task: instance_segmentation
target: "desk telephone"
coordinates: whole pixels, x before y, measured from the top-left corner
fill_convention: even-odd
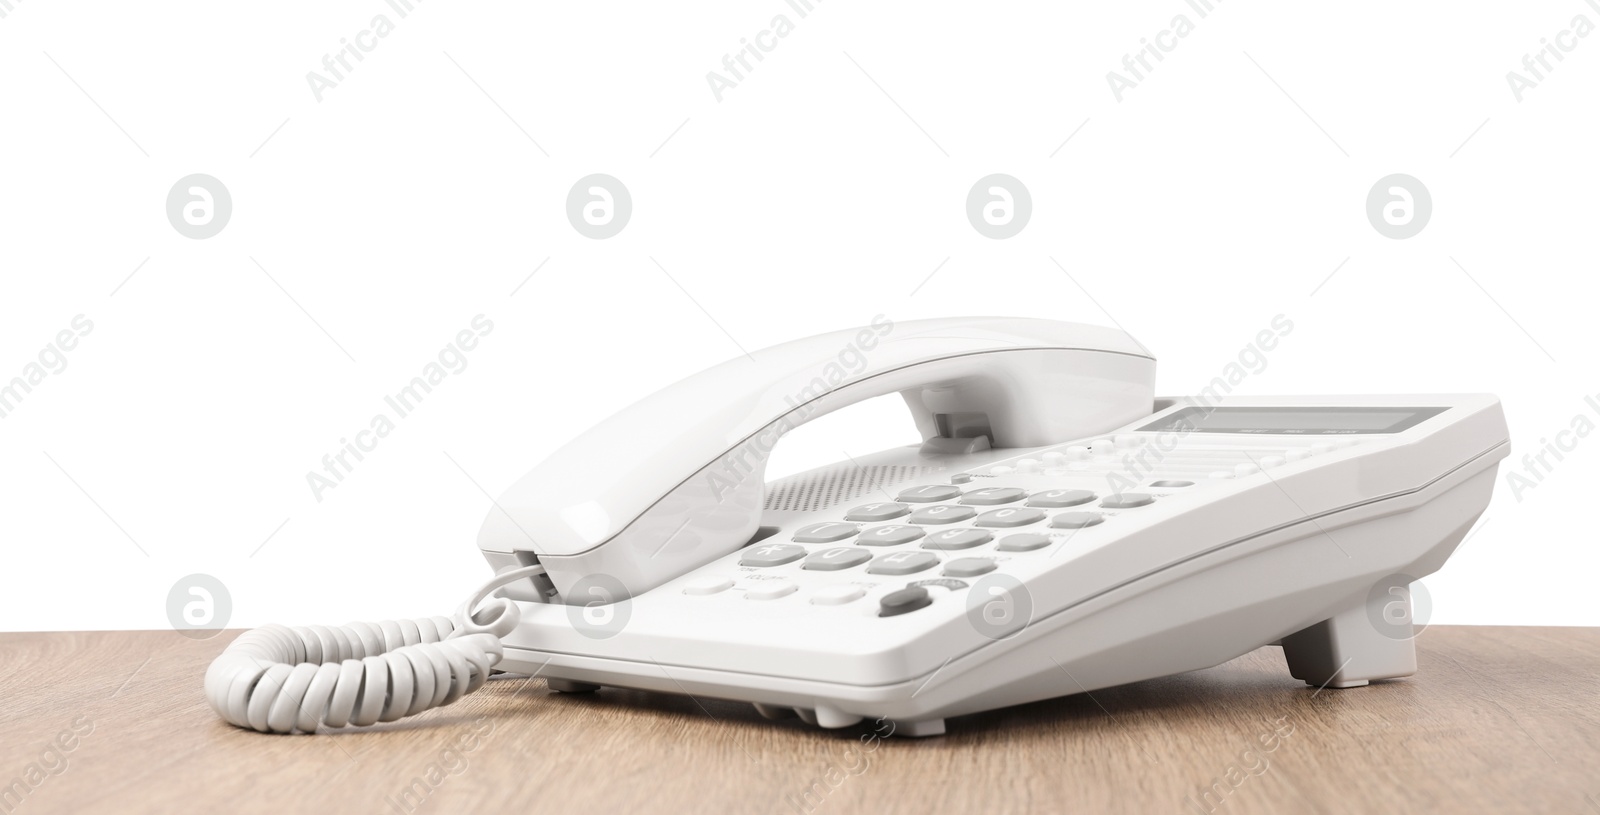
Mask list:
[[[1499,400],[1490,395],[1155,398],[1153,356],[1121,330],[1036,319],[964,318],[893,323],[881,318],[868,327],[814,336],[730,360],[647,397],[562,447],[502,495],[482,525],[477,544],[497,574],[454,617],[302,627],[269,626],[242,634],[208,669],[206,696],[223,719],[242,727],[284,733],[388,721],[454,702],[498,670],[543,676],[554,691],[582,692],[610,686],[747,701],[769,718],[793,716],[829,729],[887,717],[900,735],[939,735],[950,717],[1214,666],[1268,644],[1281,644],[1291,676],[1317,687],[1349,688],[1415,673],[1408,582],[1438,570],[1487,505],[1509,440]],[[900,393],[924,440],[767,483],[766,453],[792,427],[870,397]]]

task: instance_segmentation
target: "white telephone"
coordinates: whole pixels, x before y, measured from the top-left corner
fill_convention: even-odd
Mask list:
[[[1509,439],[1498,399],[1488,395],[1155,399],[1153,357],[1127,334],[1106,328],[1034,319],[968,318],[874,324],[784,344],[718,365],[640,401],[565,446],[511,487],[488,514],[477,543],[498,574],[456,616],[336,627],[267,627],[242,634],[207,671],[207,696],[220,715],[236,725],[280,733],[389,721],[454,701],[484,683],[492,668],[539,675],[557,691],[582,692],[606,685],[747,701],[768,717],[792,716],[831,729],[878,717],[894,720],[899,735],[938,735],[949,717],[1213,666],[1268,644],[1281,643],[1292,675],[1312,685],[1345,688],[1415,673],[1409,582],[1439,569],[1487,505]],[[787,430],[841,407],[890,392],[902,394],[925,441],[766,483],[766,456]]]

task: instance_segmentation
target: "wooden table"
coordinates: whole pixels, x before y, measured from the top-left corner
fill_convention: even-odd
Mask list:
[[[1269,647],[1209,670],[951,720],[948,736],[922,740],[876,735],[870,726],[825,732],[793,721],[768,723],[747,704],[613,690],[578,696],[555,695],[539,680],[505,676],[453,706],[368,731],[273,737],[235,729],[214,717],[201,696],[202,673],[233,632],[200,642],[172,632],[0,634],[0,786],[0,815],[62,812],[623,813],[636,811],[929,813],[934,812],[1586,812],[1600,814],[1600,629],[1440,627],[1420,635],[1418,676],[1361,689],[1317,691],[1290,680],[1278,648]]]

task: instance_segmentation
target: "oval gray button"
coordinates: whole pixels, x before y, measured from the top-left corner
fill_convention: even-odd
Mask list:
[[[853,523],[839,522],[825,522],[808,525],[797,530],[793,537],[794,541],[801,543],[826,543],[841,540],[855,535],[859,529],[859,525]]]
[[[855,507],[849,510],[845,517],[847,521],[863,521],[868,522],[885,521],[900,517],[910,512],[910,507],[904,503],[892,502],[883,502]]]
[[[896,496],[896,500],[915,503],[925,503],[942,501],[951,499],[960,495],[962,490],[956,487],[945,485],[925,485],[911,488],[903,491]]]
[[[986,558],[975,558],[969,557],[953,559],[947,562],[943,570],[943,574],[952,577],[976,577],[997,569],[996,561]]]
[[[812,553],[806,557],[801,568],[807,570],[831,571],[849,568],[870,560],[872,556],[867,550],[846,546],[832,548]]]
[[[1051,526],[1058,528],[1076,529],[1092,526],[1103,522],[1104,516],[1098,513],[1088,512],[1070,512],[1058,514],[1052,519]]]
[[[1003,537],[996,547],[998,551],[1030,551],[1042,548],[1049,545],[1051,541],[1047,535],[1038,533],[1020,533]]]
[[[1040,509],[1024,507],[990,510],[981,514],[975,519],[974,524],[980,526],[998,528],[1006,528],[1022,526],[1034,523],[1044,519],[1045,513]]]
[[[1033,507],[1056,508],[1062,508],[1080,505],[1092,501],[1096,498],[1096,494],[1090,490],[1076,489],[1064,489],[1040,492],[1032,494],[1027,501],[1027,506]]]
[[[970,491],[961,496],[960,503],[972,505],[995,505],[1015,502],[1025,497],[1027,493],[1023,489],[1008,487],[989,487]]]
[[[791,562],[805,556],[806,548],[791,544],[760,544],[745,551],[740,560],[740,565],[758,567],[769,567],[781,565]]]
[[[907,525],[884,525],[865,530],[856,541],[857,545],[876,546],[892,546],[910,542],[921,538],[925,533],[921,527]]]
[[[1109,496],[1101,501],[1100,507],[1115,509],[1123,509],[1141,507],[1152,503],[1154,499],[1150,495],[1142,493],[1125,493],[1120,495]]]
[[[922,545],[926,549],[954,550],[970,548],[981,545],[992,539],[992,535],[987,531],[969,528],[956,528],[935,532],[929,535]]]
[[[976,510],[969,507],[945,504],[920,509],[913,512],[907,520],[911,523],[918,524],[944,524],[967,520],[976,516]]]
[[[913,550],[907,550],[879,556],[867,567],[867,572],[871,574],[896,575],[905,575],[925,570],[939,564],[939,558],[932,553]]]

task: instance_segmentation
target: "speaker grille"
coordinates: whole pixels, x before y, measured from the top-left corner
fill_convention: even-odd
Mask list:
[[[842,466],[833,469],[788,477],[769,484],[764,507],[770,511],[808,511],[822,509],[859,497],[875,490],[885,484],[891,484],[929,472],[935,468],[916,466],[889,465],[885,466]]]

